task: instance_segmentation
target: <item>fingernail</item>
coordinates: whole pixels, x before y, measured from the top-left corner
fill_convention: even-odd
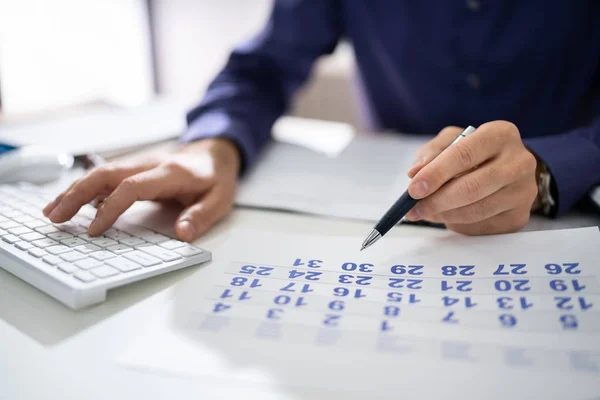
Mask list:
[[[178,225],[180,232],[181,230],[182,238],[187,241],[190,241],[194,239],[196,235],[196,231],[193,225],[188,221],[181,221]]]
[[[417,197],[417,198],[421,198],[425,197],[428,193],[428,186],[427,182],[423,181],[418,181],[413,185],[413,189],[412,191],[413,195]]]

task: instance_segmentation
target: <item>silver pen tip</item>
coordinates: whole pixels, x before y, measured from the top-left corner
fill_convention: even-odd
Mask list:
[[[361,251],[369,247],[382,237],[380,233],[377,230],[373,229],[369,234],[364,241],[362,245]]]

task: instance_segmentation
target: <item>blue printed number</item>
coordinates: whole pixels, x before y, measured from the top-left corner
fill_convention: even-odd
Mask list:
[[[266,318],[272,320],[279,320],[284,312],[284,310],[279,308],[272,308],[267,311]]]
[[[310,268],[320,268],[322,265],[323,261],[319,260],[309,260],[305,262],[303,262],[301,258],[297,258],[299,259],[296,259],[293,265],[294,266],[305,266],[305,265]]]
[[[517,325],[517,319],[514,315],[508,314],[503,314],[499,316],[499,320],[502,326],[504,327],[511,328]]]
[[[357,275],[357,276],[347,274],[343,274],[339,276],[338,282],[344,284],[350,284],[355,283],[359,285],[369,285],[372,283],[369,281],[373,278],[370,276],[361,276]]]
[[[285,295],[280,295],[276,297],[275,296],[274,302],[275,304],[280,305],[287,305],[291,303],[293,299],[289,296]],[[293,303],[295,307],[298,307],[307,305],[308,304],[304,301],[304,297],[298,297],[294,303]]]
[[[288,283],[287,285],[282,288],[280,288],[280,291],[291,292],[295,292],[296,283],[291,282],[293,283]],[[315,290],[311,289],[310,284],[303,284],[301,290],[299,290],[303,293],[307,293],[312,292]]]
[[[559,321],[561,322],[563,329],[577,329],[578,325],[578,323],[577,318],[573,315],[564,315],[560,316]]]
[[[342,287],[333,288],[334,296],[342,297],[351,296],[355,298],[359,298],[366,297],[366,293],[364,295],[362,289],[355,289],[354,291],[350,289]]]
[[[446,265],[448,266],[444,266],[441,268],[443,276],[453,276],[457,274],[457,273],[462,276],[470,276],[475,275],[474,269],[474,265],[458,265],[460,266]]]
[[[441,282],[441,290],[444,291],[455,289],[459,291],[467,292],[472,291],[471,285],[472,281],[456,281],[456,286],[452,285],[449,281],[443,280]]]
[[[444,296],[442,299],[443,302],[445,307],[450,307],[454,305],[459,303],[461,299],[459,298],[455,298],[448,296]],[[464,300],[464,304],[465,308],[469,308],[477,306],[477,303],[473,302],[471,298],[472,297],[465,297]]]
[[[387,306],[385,307],[384,308],[384,315],[390,317],[395,317],[399,316],[400,312],[400,308],[396,306]]]
[[[382,333],[383,332],[384,332],[393,330],[393,326],[391,325],[389,321],[382,321],[380,329]]]
[[[219,297],[222,299],[231,298],[235,296],[232,294],[230,289],[226,289],[222,295]],[[249,292],[245,291],[243,292],[242,292],[238,299],[239,300],[247,300],[251,299],[251,296],[249,296]]]
[[[545,264],[545,268],[548,274],[557,275],[562,273],[569,274],[578,274],[582,271],[578,269],[579,263],[564,263],[562,264]]]
[[[505,264],[500,264],[496,270],[493,274],[496,275],[507,275],[511,274],[518,275],[523,275],[527,273],[526,269],[525,271],[526,264],[510,264],[506,267]]]
[[[404,275],[402,274],[415,275],[421,275],[423,274],[422,269],[423,269],[423,265],[395,265],[391,267],[391,271],[393,274]]]
[[[365,264],[358,264],[350,262],[347,262],[342,265],[342,270],[351,272],[356,270],[357,268],[359,272],[364,272],[366,273],[373,272],[373,264],[363,263]]]
[[[500,309],[513,309],[514,307],[513,301],[516,300],[511,297],[503,296],[504,297],[499,297],[497,300],[498,305]],[[525,297],[519,297],[518,300],[518,305],[521,309],[525,310],[529,308],[533,307],[533,304],[527,301]]]
[[[564,281],[566,280],[556,279],[558,280],[554,280],[550,281],[550,287],[555,291],[566,291],[570,289],[569,284],[570,282],[575,292],[581,291],[584,290],[586,286],[581,284],[580,284],[578,280]]]
[[[223,303],[216,303],[213,309],[213,312],[216,313],[225,311],[231,308],[231,305],[227,305]]]
[[[455,317],[455,312],[451,311],[452,312],[448,312],[444,318],[443,316],[442,322],[457,324],[460,321],[456,318]]]
[[[387,296],[387,301],[390,302],[401,302],[403,298],[404,298],[402,293],[398,292],[389,292]],[[409,294],[408,299],[409,304],[414,304],[420,302],[421,300],[417,298],[416,294],[413,293]]]
[[[330,327],[335,327],[339,325],[339,322],[341,318],[341,315],[330,314],[326,314],[324,319],[323,322],[324,325]]]
[[[234,286],[245,286],[248,281],[248,278],[242,277],[234,277],[229,285]],[[259,279],[253,279],[250,284],[249,287],[253,288],[262,286],[263,285],[259,283]]]
[[[243,274],[251,274],[256,273],[256,275],[265,276],[271,275],[271,271],[275,268],[270,267],[266,267],[262,266],[258,267],[251,265],[243,265],[238,273]]]
[[[501,280],[495,281],[494,285],[496,290],[504,292],[509,291],[513,289],[517,291],[529,291],[531,288],[528,286],[529,280],[513,279],[515,280]]]
[[[424,281],[420,279],[391,278],[389,278],[389,287],[396,288],[402,288],[406,287],[408,289],[420,289],[422,288],[421,283]]]
[[[571,297],[563,297],[555,296],[556,305],[558,309],[566,310],[570,310],[575,307],[570,302],[574,299]],[[593,304],[586,302],[585,298],[579,297],[577,300],[578,304],[582,311],[585,311],[593,307]]]
[[[343,311],[345,307],[345,305],[344,301],[338,300],[334,301],[332,301],[328,304],[328,308],[331,310],[336,311]]]
[[[289,279],[293,279],[301,277],[304,277],[304,279],[313,281],[317,281],[319,280],[319,276],[322,275],[322,272],[310,271],[305,271],[291,270],[289,273]]]

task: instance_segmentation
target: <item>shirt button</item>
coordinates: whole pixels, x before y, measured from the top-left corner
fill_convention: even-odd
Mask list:
[[[466,5],[467,7],[470,11],[475,12],[479,11],[481,7],[481,4],[479,0],[466,0]]]
[[[475,90],[479,89],[481,84],[480,77],[476,74],[471,73],[467,75],[466,80],[466,81],[469,86],[470,87]]]

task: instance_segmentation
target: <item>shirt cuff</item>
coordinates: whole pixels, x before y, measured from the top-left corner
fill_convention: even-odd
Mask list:
[[[241,158],[241,174],[256,160],[258,152],[258,146],[253,139],[249,129],[245,124],[240,121],[233,118],[224,111],[215,110],[203,113],[191,122],[186,130],[180,138],[180,143],[187,143],[201,139],[214,138],[226,138],[231,140],[237,145]]]
[[[525,139],[524,142],[547,166],[556,185],[558,194],[557,205],[557,215],[562,215],[574,206],[597,182],[600,169],[600,151],[595,145],[585,138],[578,135],[576,131],[563,134]]]

